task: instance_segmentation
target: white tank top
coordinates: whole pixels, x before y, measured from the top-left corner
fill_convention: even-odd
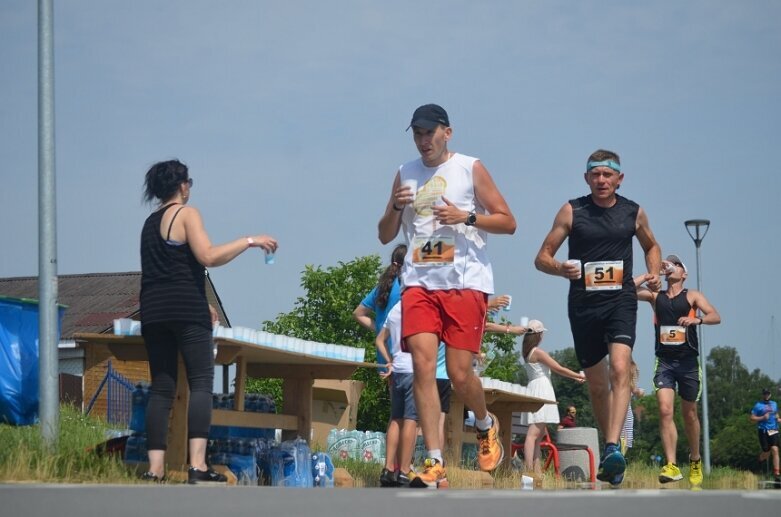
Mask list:
[[[441,199],[443,195],[461,210],[486,213],[475,197],[473,178],[473,165],[478,159],[456,153],[448,160],[437,167],[426,167],[420,158],[399,167],[400,180],[417,179],[418,188],[414,203],[406,206],[402,215],[402,224],[408,247],[401,278],[403,287],[420,286],[430,290],[471,289],[493,295],[493,272],[487,253],[487,233],[462,223],[455,225],[443,225],[436,222],[431,208],[433,204],[444,204]]]

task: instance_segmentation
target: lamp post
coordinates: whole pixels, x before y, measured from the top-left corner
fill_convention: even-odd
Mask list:
[[[702,424],[703,446],[702,454],[704,470],[705,474],[710,474],[711,470],[710,454],[709,431],[708,395],[707,382],[707,358],[704,352],[704,346],[702,336],[702,329],[700,325],[697,330],[698,338],[699,355],[701,359],[702,379]],[[701,292],[700,271],[700,246],[710,226],[710,221],[706,219],[695,219],[688,220],[684,223],[688,233],[694,242],[696,249],[697,283],[697,290]]]

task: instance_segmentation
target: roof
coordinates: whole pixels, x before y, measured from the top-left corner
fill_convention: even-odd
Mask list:
[[[76,333],[100,333],[113,332],[113,320],[120,318],[139,319],[139,296],[141,284],[141,272],[123,272],[121,273],[93,273],[58,276],[58,303],[67,306],[63,316],[61,336],[61,340],[69,340]],[[11,278],[0,278],[0,296],[34,299],[38,298],[38,277],[15,277]],[[218,296],[208,274],[206,285],[208,302],[217,309],[222,324],[229,324]]]

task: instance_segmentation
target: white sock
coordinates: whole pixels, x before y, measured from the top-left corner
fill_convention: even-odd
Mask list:
[[[475,426],[479,432],[480,431],[485,432],[491,428],[493,424],[493,421],[490,414],[486,414],[486,417],[482,419],[475,419]]]
[[[439,464],[444,464],[441,451],[440,449],[436,449],[432,450],[428,450],[427,455],[428,458],[436,459],[441,463]]]

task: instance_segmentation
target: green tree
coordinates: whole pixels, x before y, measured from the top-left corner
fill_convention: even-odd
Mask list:
[[[293,311],[279,314],[275,321],[266,321],[262,324],[265,331],[325,343],[332,343],[365,348],[365,361],[373,363],[376,359],[373,333],[361,327],[352,317],[352,312],[366,294],[375,286],[381,270],[381,258],[375,254],[331,267],[325,268],[308,265],[302,275],[301,286],[306,293],[297,299]],[[363,430],[385,430],[389,414],[388,390],[385,383],[373,368],[359,368],[352,378],[365,383],[359,403],[357,427]],[[278,407],[281,406],[281,381],[276,379],[270,380],[254,379],[248,382],[251,389],[274,394]]]

